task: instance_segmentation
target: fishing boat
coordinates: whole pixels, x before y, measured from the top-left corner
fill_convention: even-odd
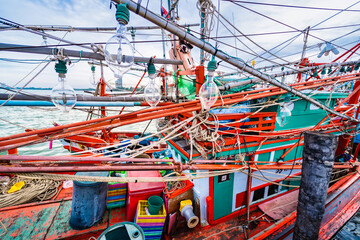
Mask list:
[[[314,234],[320,239],[330,239],[359,210],[360,196],[358,190],[360,183],[359,165],[357,158],[360,146],[353,147],[353,138],[358,132],[360,84],[359,61],[347,61],[360,47],[359,43],[329,63],[316,63],[302,56],[300,61],[268,67],[273,68],[289,67],[289,70],[268,74],[241,60],[194,36],[189,29],[177,25],[169,18],[160,16],[130,0],[116,1],[116,17],[119,24],[117,32],[103,48],[93,45],[90,52],[40,47],[25,48],[15,44],[0,44],[0,50],[20,51],[53,55],[60,86],[53,89],[50,96],[29,96],[14,89],[17,94],[3,100],[3,104],[23,104],[40,100],[67,111],[80,103],[93,109],[99,107],[99,118],[41,129],[27,129],[22,133],[0,137],[0,151],[8,153],[0,156],[0,171],[8,184],[4,187],[6,191],[1,195],[0,222],[4,239],[253,239],[301,239],[299,226],[307,224],[296,219],[303,213],[305,175],[304,171],[306,146],[325,152],[329,152],[330,170],[323,174],[321,165],[315,175],[324,175],[325,186],[321,189],[324,193],[321,218],[315,225],[320,227]],[[102,75],[93,96],[76,97],[75,91],[65,85],[69,56],[90,58],[100,61],[101,68],[106,64],[120,78],[135,63],[146,63],[146,70],[131,95],[119,96],[106,92],[107,83]],[[132,55],[133,47],[124,34],[129,18],[129,10],[147,19],[172,35],[171,59],[136,57]],[[17,148],[58,139],[69,154],[65,156],[22,156],[17,154]],[[152,133],[119,131],[115,128],[156,120],[157,131]],[[222,74],[217,69],[219,59],[251,75],[246,77]],[[197,67],[190,52],[194,46],[213,55],[206,68],[204,62]],[[307,144],[305,135],[309,132],[335,139],[331,144],[317,143]],[[34,201],[34,196],[24,203],[20,199],[26,196],[26,189],[36,184],[46,186],[41,189],[33,188],[41,193],[40,201]],[[28,31],[48,37],[54,37],[35,27],[6,22],[8,26]],[[145,87],[143,96],[133,95],[147,71],[150,83]],[[106,106],[123,106],[119,114],[107,115]],[[129,112],[123,112],[126,103],[143,108]],[[329,42],[320,54],[337,51]],[[173,71],[168,71],[165,67],[155,68],[155,64],[173,64]],[[204,3],[202,12],[204,21],[209,1],[198,1]],[[285,82],[285,76],[296,75],[292,82]],[[156,77],[160,78],[161,88],[155,82]],[[128,47],[128,55],[121,53]],[[12,198],[20,202],[13,205]]]

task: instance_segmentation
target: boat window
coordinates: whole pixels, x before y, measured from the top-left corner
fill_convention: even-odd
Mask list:
[[[274,195],[275,194],[279,192],[279,185],[270,185],[269,188],[268,192],[268,196]]]
[[[222,175],[218,176],[218,183],[225,182],[225,181],[229,181],[230,179],[230,174],[224,174],[226,175]]]
[[[262,189],[255,190],[253,196],[253,200],[251,201],[256,201],[260,199],[264,198],[265,188],[260,188]]]

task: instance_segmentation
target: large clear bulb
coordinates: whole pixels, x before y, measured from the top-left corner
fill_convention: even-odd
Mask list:
[[[60,110],[64,112],[67,112],[73,108],[77,100],[76,94],[74,90],[71,86],[67,84],[65,77],[65,74],[59,74],[58,83],[52,90],[51,93],[51,99],[55,106]]]
[[[114,76],[117,78],[123,77],[121,76],[128,71],[134,63],[134,49],[130,42],[126,37],[126,28],[124,24],[120,24],[115,35],[110,38],[107,42],[104,51],[105,55],[105,59],[110,69],[114,72]]]
[[[92,73],[91,74],[89,78],[89,82],[94,86],[96,86],[98,82],[96,78],[95,70],[90,72]]]
[[[43,43],[42,41],[41,46],[48,46],[47,37],[45,36],[43,36]]]
[[[217,101],[218,97],[218,91],[219,91],[217,86],[213,80],[213,71],[209,71],[208,75],[207,76],[207,80],[201,87],[199,92],[199,96],[201,103],[202,107],[206,110],[210,109],[211,106]]]
[[[288,123],[290,119],[291,115],[291,112],[289,108],[288,109],[289,103],[283,103],[280,108],[280,110],[277,115],[276,118],[276,120],[280,127],[282,127]]]
[[[145,98],[147,102],[151,107],[155,107],[159,102],[161,98],[161,92],[159,86],[156,84],[155,79],[155,74],[148,75],[150,80],[144,90]]]

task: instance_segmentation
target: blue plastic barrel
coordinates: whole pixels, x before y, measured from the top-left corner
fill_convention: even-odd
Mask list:
[[[108,187],[108,183],[104,182],[96,182],[78,181],[74,181],[72,203],[71,215],[69,225],[70,223],[71,228],[78,230],[85,229],[89,228],[102,218],[106,209],[107,195]],[[109,172],[79,172],[74,175],[79,176],[105,177],[109,176]]]
[[[122,222],[114,225],[105,230],[98,238],[97,240],[144,240],[145,236],[144,232],[140,226],[134,223],[130,222]]]

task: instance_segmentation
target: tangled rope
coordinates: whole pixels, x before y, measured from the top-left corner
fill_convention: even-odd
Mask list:
[[[196,5],[199,11],[200,18],[204,21],[203,33],[204,35],[205,41],[209,41],[210,36],[210,32],[214,29],[215,23],[214,15],[215,9],[215,7],[211,1],[212,0],[198,0]],[[210,60],[209,56],[211,55],[207,53],[204,53],[204,58],[207,62],[208,61]]]
[[[0,190],[0,208],[18,205],[31,202],[48,200],[55,196],[59,191],[59,187],[62,183],[59,181],[47,179],[30,179],[17,176],[10,179],[7,185],[1,185]],[[8,190],[15,184],[24,180],[24,185],[21,189],[17,191],[12,193],[8,193]]]

